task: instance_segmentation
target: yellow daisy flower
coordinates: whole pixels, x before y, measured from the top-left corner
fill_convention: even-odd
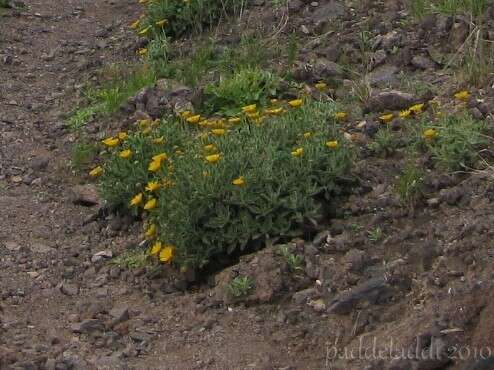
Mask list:
[[[213,164],[218,162],[220,159],[221,158],[220,154],[213,154],[205,157],[206,161]]]
[[[304,149],[302,148],[299,148],[295,149],[295,150],[291,152],[292,156],[297,157],[301,157],[304,153]]]
[[[103,168],[100,166],[98,166],[94,168],[89,172],[89,174],[91,177],[95,177],[100,176],[103,172]]]
[[[141,193],[139,193],[133,197],[130,202],[130,205],[133,206],[137,206],[142,203],[143,198],[143,194]]]
[[[144,208],[146,210],[151,210],[155,208],[156,208],[157,204],[157,199],[155,198],[151,198],[145,203]]]
[[[241,176],[237,178],[232,181],[232,184],[236,186],[241,186],[245,185],[245,180],[243,176]]]

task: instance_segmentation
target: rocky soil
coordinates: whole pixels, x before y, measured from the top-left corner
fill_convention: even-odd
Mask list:
[[[361,185],[341,207],[345,217],[330,222],[325,231],[308,240],[294,240],[286,249],[305,258],[300,268],[293,272],[277,246],[268,247],[258,253],[241,257],[238,263],[206,279],[191,284],[166,269],[157,273],[144,267],[128,269],[111,262],[114,258],[138,246],[140,226],[129,218],[105,213],[92,186],[80,181],[70,170],[70,149],[76,137],[66,126],[65,117],[75,106],[82,84],[93,80],[102,66],[132,58],[139,43],[127,28],[139,11],[136,1],[90,0],[34,0],[25,8],[9,10],[0,17],[0,265],[0,369],[320,369],[373,370],[494,369],[494,295],[493,290],[494,268],[494,170],[472,173],[439,174],[432,171],[426,175],[426,198],[412,210],[401,205],[392,187],[404,159],[399,150],[393,157],[361,159],[355,169]],[[404,94],[400,71],[432,85],[448,97],[456,86],[441,70],[442,56],[452,53],[467,38],[465,20],[442,17],[427,18],[419,28],[405,25],[396,28],[403,7],[399,1],[365,2],[355,9],[334,1],[307,3],[291,0],[287,9],[292,19],[286,27],[313,41],[302,51],[296,77],[308,82],[332,78],[351,82],[337,63],[343,54],[362,63],[362,53],[356,49],[357,18],[375,16],[375,33],[369,53],[369,71],[375,92],[364,112],[398,109],[427,98],[428,90]],[[479,89],[467,109],[493,126],[494,90],[492,78]],[[225,293],[227,283],[240,274],[254,277],[255,291],[245,299],[233,299]],[[146,101],[132,100],[124,114],[156,114],[156,94],[167,94],[158,88],[148,91]],[[259,3],[247,19],[258,21],[274,16],[274,10]],[[373,122],[365,122],[352,132],[365,143],[373,133]],[[337,19],[347,26],[333,39],[327,33],[328,22]],[[393,359],[388,347],[412,352],[411,358]],[[96,138],[103,122],[95,122],[87,128]],[[345,88],[333,92],[336,98],[344,96]],[[393,87],[393,94],[383,90],[384,85]],[[420,351],[430,356],[412,356]]]

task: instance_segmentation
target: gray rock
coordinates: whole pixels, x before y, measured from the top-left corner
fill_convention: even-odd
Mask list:
[[[110,326],[112,327],[122,322],[129,320],[130,316],[128,307],[117,307],[112,309],[109,313],[112,318]]]
[[[64,282],[59,285],[59,288],[62,294],[69,296],[74,296],[78,294],[79,290],[79,289],[76,285],[65,282]]]
[[[349,292],[342,293],[332,300],[329,304],[328,312],[336,314],[348,314],[361,302],[366,301],[372,304],[378,303],[384,301],[392,296],[394,290],[390,284],[383,278],[373,278],[359,285]]]
[[[411,94],[402,92],[397,90],[391,90],[389,91],[383,91],[376,94],[371,97],[368,104],[367,109],[373,112],[381,112],[385,110],[398,110],[407,108],[415,103],[417,100],[415,96]]]
[[[313,240],[313,245],[317,247],[321,246],[327,240],[330,235],[330,232],[327,230],[325,230],[318,233]]]
[[[369,83],[373,87],[383,87],[393,85],[399,81],[397,75],[399,71],[399,68],[393,65],[383,65],[378,67],[368,74],[367,78]]]
[[[33,253],[37,253],[44,254],[52,253],[56,251],[55,249],[46,245],[42,243],[34,243],[32,244],[31,244],[30,248]]]
[[[304,4],[302,1],[298,0],[290,0],[288,4],[289,11],[293,12],[297,12],[301,10],[304,6]]]
[[[97,263],[103,260],[112,258],[113,256],[113,254],[111,250],[104,250],[94,254],[91,258],[91,262],[93,263]]]
[[[297,304],[302,304],[307,302],[311,299],[313,299],[319,295],[316,289],[312,288],[308,288],[308,289],[301,290],[297,292],[292,295],[292,300]]]
[[[97,331],[103,331],[105,328],[101,320],[97,319],[88,319],[78,323],[74,323],[71,327],[72,332],[77,333],[85,334]]]
[[[411,64],[418,69],[425,70],[435,69],[437,67],[436,66],[435,62],[426,56],[421,55],[417,55],[412,58]]]
[[[72,202],[75,204],[86,206],[92,206],[101,204],[101,202],[96,186],[92,184],[86,184],[84,185],[78,185],[74,186],[71,190],[71,194]]]
[[[453,187],[455,188],[447,189],[442,189],[439,194],[440,196],[441,201],[443,201],[449,204],[450,205],[455,205],[459,203],[465,193],[463,189],[459,187]]]

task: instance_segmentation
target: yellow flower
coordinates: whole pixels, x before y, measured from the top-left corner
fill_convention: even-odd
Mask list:
[[[151,28],[151,26],[149,26],[145,28],[138,32],[138,33],[140,36],[144,36],[148,33]]]
[[[228,122],[232,124],[237,124],[241,122],[241,118],[237,117],[233,117],[229,119],[228,118]]]
[[[118,145],[119,143],[119,139],[117,138],[110,137],[102,141],[102,143],[109,147],[114,147]]]
[[[140,48],[138,51],[138,55],[143,56],[147,54],[148,53],[148,49],[146,48]]]
[[[103,168],[100,166],[98,166],[94,168],[89,172],[89,174],[91,177],[95,177],[100,176],[103,172]]]
[[[165,19],[161,19],[163,20],[157,21],[155,24],[157,25],[155,26],[162,27],[169,22]]]
[[[326,83],[321,81],[317,83],[316,82],[315,87],[316,89],[322,92],[328,89],[326,88],[328,87]]]
[[[248,105],[241,108],[244,113],[252,113],[256,112],[257,108],[257,105],[255,104],[250,104],[252,105]]]
[[[237,178],[232,181],[232,184],[237,186],[241,186],[245,185],[245,180],[243,176],[241,176]]]
[[[292,156],[296,157],[300,157],[301,156],[304,154],[304,149],[302,148],[299,148],[295,149],[295,150],[291,152]]]
[[[190,111],[186,110],[187,111],[180,112],[179,115],[183,118],[185,119],[193,115],[194,114]]]
[[[132,153],[133,152],[129,149],[125,149],[127,150],[124,150],[119,153],[119,157],[125,159],[127,159],[131,157]]]
[[[337,140],[334,140],[326,142],[326,146],[331,149],[337,149],[339,144]]]
[[[145,190],[151,192],[158,190],[160,188],[160,184],[158,182],[154,181],[151,181],[146,185]]]
[[[306,137],[306,139],[311,137],[312,135],[312,133],[310,132],[305,132],[303,135],[305,139]]]
[[[152,157],[152,160],[155,161],[160,162],[160,163],[166,160],[167,160],[168,157],[166,153],[161,153],[159,154],[158,154]]]
[[[424,131],[423,135],[426,140],[431,140],[435,139],[438,135],[438,133],[436,129],[431,128]]]
[[[213,154],[205,157],[206,161],[210,163],[217,163],[220,159],[221,158],[220,154]]]
[[[301,107],[303,104],[303,100],[301,99],[294,99],[296,100],[292,100],[287,103],[292,107],[295,108]]]
[[[117,133],[119,134],[117,135],[120,140],[123,141],[127,139],[128,138],[128,134],[125,132],[119,132],[121,133]]]
[[[388,114],[386,114],[379,117],[379,120],[384,123],[388,123],[392,121],[394,117],[394,114],[392,113]]]
[[[213,152],[217,150],[216,146],[213,144],[209,144],[204,146],[204,150],[209,152]]]
[[[465,102],[469,100],[470,96],[471,95],[469,91],[463,90],[464,91],[460,91],[455,94],[454,95],[455,98],[461,101],[463,101]]]
[[[151,198],[145,203],[144,208],[146,210],[150,210],[156,208],[157,204],[157,202],[156,198]]]
[[[344,112],[339,112],[335,113],[335,118],[339,121],[346,121],[348,118],[348,113]]]
[[[150,239],[154,238],[157,234],[157,228],[155,224],[151,224],[145,232],[145,237],[149,239]]]
[[[131,199],[130,204],[132,206],[136,206],[142,203],[143,198],[143,194],[141,193],[140,193],[136,195]]]
[[[419,103],[421,104],[416,104],[410,107],[409,110],[413,112],[414,114],[418,114],[422,112],[424,107],[424,103]]]
[[[226,131],[225,129],[215,129],[211,130],[212,134],[216,136],[221,136],[225,135]]]
[[[157,241],[152,247],[150,251],[151,256],[152,255],[156,255],[161,251],[162,247],[162,243],[159,241]]]
[[[199,122],[201,118],[201,116],[199,115],[195,115],[193,116],[189,116],[186,120],[188,123],[195,124]]]
[[[155,138],[151,141],[155,144],[160,144],[164,142],[164,136],[160,136],[162,137]]]
[[[406,118],[407,118],[411,115],[412,111],[411,109],[406,109],[408,110],[403,110],[399,112],[399,117],[403,119]]]
[[[278,115],[282,113],[283,112],[283,108],[281,107],[277,108],[274,108],[268,109],[264,112],[267,114],[272,115]]]
[[[166,263],[170,263],[172,260],[174,255],[175,249],[174,247],[170,245],[166,245],[160,250],[159,254],[159,258],[161,262]]]
[[[131,29],[136,29],[138,28],[140,24],[140,20],[137,20],[133,22],[130,26]]]
[[[157,161],[153,160],[154,161],[151,161],[148,167],[148,171],[153,172],[155,172],[159,170],[161,166],[161,161]]]
[[[248,113],[247,114],[247,115],[250,119],[255,120],[259,118],[260,117],[259,112],[255,111],[256,112]]]

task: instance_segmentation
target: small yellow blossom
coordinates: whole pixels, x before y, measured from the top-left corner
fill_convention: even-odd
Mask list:
[[[144,36],[148,33],[151,28],[151,26],[149,26],[145,28],[138,32],[138,33],[140,36]]]
[[[204,150],[209,152],[213,152],[217,150],[216,146],[213,144],[209,144],[204,146]]]
[[[438,135],[437,129],[431,128],[424,131],[423,135],[426,140],[431,140],[435,139]]]
[[[137,53],[139,54],[137,55],[144,56],[148,53],[148,49],[146,48],[140,48]]]
[[[284,112],[282,107],[277,107],[279,108],[274,108],[268,109],[264,112],[267,114],[272,115],[278,115]]]
[[[338,141],[337,140],[334,140],[326,142],[326,146],[331,149],[337,149],[339,145]]]
[[[95,177],[100,176],[103,172],[103,168],[100,166],[98,166],[94,168],[89,172],[89,174],[91,177]]]
[[[292,100],[287,103],[292,107],[295,108],[301,107],[303,104],[303,100],[301,99],[294,99],[296,100]]]
[[[129,149],[125,149],[127,150],[124,150],[119,153],[119,157],[125,159],[127,159],[131,157],[132,155],[132,151]]]
[[[237,178],[232,181],[232,184],[236,186],[241,186],[245,185],[245,180],[243,176],[241,176]]]
[[[142,203],[143,198],[143,194],[141,193],[139,193],[133,197],[130,202],[131,207],[132,206],[136,206]]]
[[[133,22],[130,26],[131,29],[136,29],[138,28],[140,24],[140,20],[137,20]]]
[[[471,95],[469,91],[463,90],[464,91],[460,91],[455,94],[454,93],[454,97],[458,100],[463,101],[465,102],[468,101]]]
[[[175,249],[174,247],[170,245],[166,245],[160,250],[159,254],[159,258],[161,262],[166,263],[170,263],[172,260],[174,255]]]
[[[151,141],[155,144],[162,144],[164,141],[164,136],[160,136],[162,137],[155,138]]]
[[[424,105],[424,103],[419,103],[421,104],[416,104],[410,107],[409,110],[415,114],[419,114],[423,111]]]
[[[162,243],[159,241],[157,241],[152,247],[150,253],[152,255],[156,255],[161,251],[162,247]]]
[[[192,124],[196,124],[201,120],[201,116],[199,115],[192,115],[194,116],[190,116],[187,118],[186,119],[187,122]]]
[[[226,131],[225,129],[215,129],[211,130],[212,134],[216,136],[221,136],[225,135]]]
[[[348,113],[344,112],[337,112],[336,114],[335,112],[335,117],[337,120],[342,122],[347,120],[348,118]]]
[[[157,234],[157,228],[155,224],[151,224],[147,229],[145,232],[145,236],[147,239],[151,239],[154,238]]]
[[[311,132],[306,132],[303,134],[304,138],[308,139],[309,138],[313,135],[312,134]]]
[[[114,147],[118,145],[120,141],[118,138],[110,137],[102,141],[102,143],[109,147]]]
[[[299,148],[295,149],[295,150],[291,152],[292,156],[296,157],[300,157],[301,156],[304,154],[304,149],[302,148]]]
[[[380,121],[384,123],[388,123],[392,121],[394,117],[394,114],[392,113],[388,113],[390,114],[381,115],[379,118]]]
[[[117,136],[118,136],[118,138],[122,141],[126,140],[128,138],[128,134],[125,132],[119,132]]]
[[[145,203],[144,208],[146,210],[150,210],[156,208],[157,204],[157,202],[156,198],[151,198]]]
[[[403,119],[407,118],[411,115],[412,111],[411,109],[406,109],[408,110],[403,110],[399,112],[399,117]]]
[[[157,161],[153,160],[154,161],[151,161],[148,167],[148,171],[153,172],[155,172],[159,170],[161,166],[161,161]]]
[[[194,114],[190,111],[186,110],[187,111],[183,111],[179,113],[180,116],[185,119],[188,118]]]
[[[248,113],[247,114],[247,115],[250,119],[255,120],[259,118],[260,116],[259,112],[255,111],[256,112]]]
[[[253,104],[249,105],[242,107],[242,111],[245,113],[252,113],[256,112],[257,108],[257,106],[256,104]]]
[[[221,158],[220,154],[213,154],[205,157],[206,161],[210,163],[217,163],[220,159]]]
[[[328,87],[326,83],[322,81],[321,81],[317,83],[316,82],[315,87],[316,89],[322,92],[327,90]]]
[[[169,22],[165,19],[161,19],[163,20],[157,21],[155,24],[157,25],[155,26],[162,27]]]
[[[231,117],[233,118],[229,118],[228,121],[231,124],[237,124],[241,122],[241,118],[237,117]]]
[[[161,154],[154,155],[152,158],[153,161],[162,162],[166,160],[167,160],[168,157],[166,153],[159,153]]]
[[[151,182],[148,182],[145,188],[146,191],[152,192],[157,190],[161,187],[160,186],[159,182],[153,181],[149,181]]]

